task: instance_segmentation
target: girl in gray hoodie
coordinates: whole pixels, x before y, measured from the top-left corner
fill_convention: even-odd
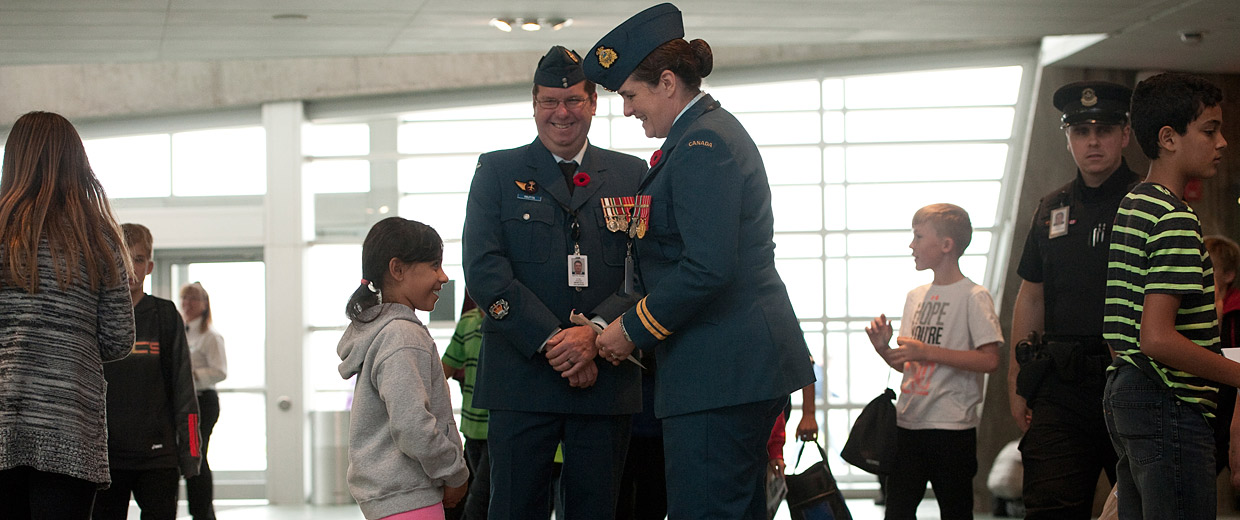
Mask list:
[[[350,423],[348,486],[367,520],[444,520],[444,507],[452,507],[465,496],[468,474],[447,388],[435,342],[413,310],[432,311],[447,277],[442,268],[442,240],[430,226],[393,216],[375,224],[364,241],[362,255],[363,278],[348,303],[345,314],[352,320],[337,347],[342,378],[357,377]]]

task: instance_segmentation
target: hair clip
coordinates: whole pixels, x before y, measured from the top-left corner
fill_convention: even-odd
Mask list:
[[[368,289],[370,291],[376,295],[380,303],[382,303],[382,294],[380,290],[378,290],[372,282],[364,278],[360,279],[360,284],[366,286]]]

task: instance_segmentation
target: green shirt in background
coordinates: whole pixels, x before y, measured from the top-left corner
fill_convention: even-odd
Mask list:
[[[1200,223],[1194,211],[1162,185],[1143,183],[1136,186],[1122,201],[1114,222],[1110,247],[1104,325],[1104,336],[1118,356],[1111,370],[1124,363],[1136,366],[1152,379],[1166,385],[1178,399],[1199,408],[1206,417],[1212,417],[1217,405],[1218,385],[1197,376],[1160,363],[1143,353],[1140,344],[1141,320],[1145,296],[1152,293],[1180,295],[1181,303],[1175,321],[1175,330],[1202,348],[1216,354],[1221,354],[1218,323],[1214,305],[1214,285],[1212,264],[1202,241]]]
[[[480,330],[483,319],[480,309],[475,308],[464,312],[461,316],[451,340],[447,346],[442,357],[442,362],[452,368],[464,370],[464,379],[461,383],[462,397],[460,430],[467,439],[478,440],[487,440],[488,410],[472,407],[472,400],[477,371],[482,336]]]

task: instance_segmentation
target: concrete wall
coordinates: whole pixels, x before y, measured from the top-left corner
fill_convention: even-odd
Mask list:
[[[18,66],[0,67],[0,128],[6,127],[20,115],[34,109],[58,112],[73,121],[214,110],[257,105],[267,102],[295,100],[305,101],[530,83],[540,53],[497,53],[493,54],[427,55],[327,58]],[[859,44],[824,46],[781,46],[716,49],[716,70],[732,67],[930,53],[995,48],[989,41],[968,43],[890,44]]]

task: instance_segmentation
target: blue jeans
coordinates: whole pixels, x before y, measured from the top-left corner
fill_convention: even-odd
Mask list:
[[[1215,452],[1213,430],[1199,409],[1177,399],[1165,385],[1148,377],[1135,367],[1125,364],[1108,375],[1103,401],[1106,424],[1118,457],[1117,472],[1118,515],[1121,520],[1144,519],[1173,520],[1215,519],[1216,515]]]

